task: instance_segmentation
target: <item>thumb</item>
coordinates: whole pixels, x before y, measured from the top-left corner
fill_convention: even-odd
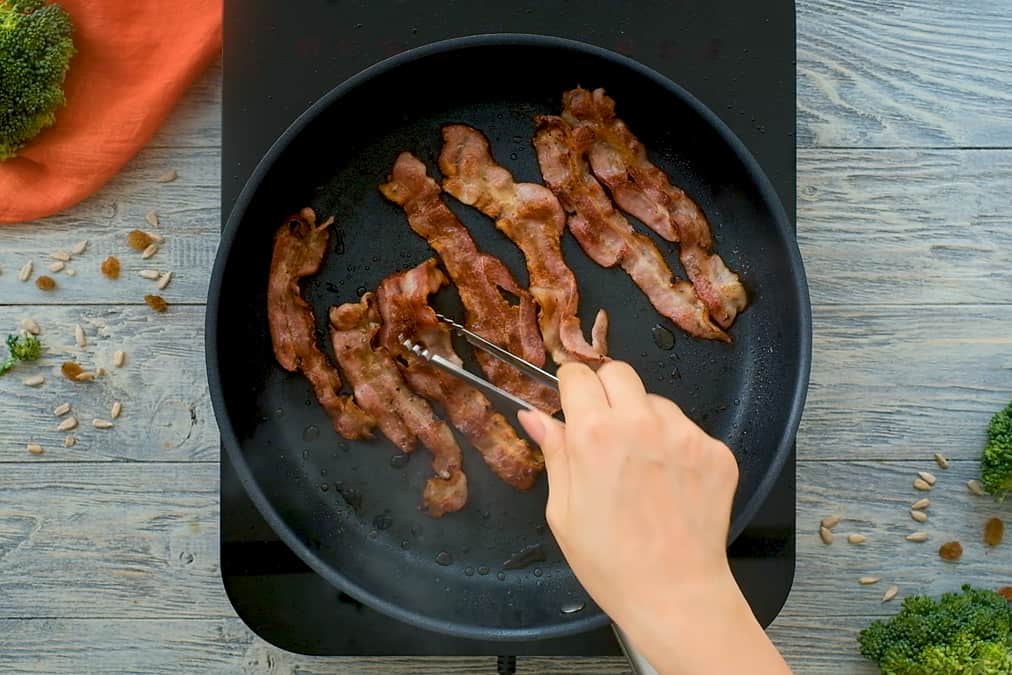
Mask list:
[[[545,457],[546,467],[550,474],[561,467],[566,461],[565,450],[565,425],[558,420],[538,410],[520,410],[518,414],[518,421],[534,442],[540,446]]]

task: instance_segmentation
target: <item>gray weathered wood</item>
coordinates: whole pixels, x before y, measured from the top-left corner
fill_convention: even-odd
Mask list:
[[[975,0],[959,3],[937,1],[901,0],[887,3],[858,0],[801,0],[797,3],[798,59],[798,132],[801,145],[836,146],[1012,146],[1012,17],[1006,0]]]
[[[0,394],[4,402],[5,423],[0,424],[0,461],[31,461],[188,460],[216,460],[218,456],[218,433],[210,406],[203,362],[203,307],[171,306],[165,314],[156,314],[144,304],[138,307],[111,306],[0,308],[0,325],[3,335],[15,329],[22,318],[30,317],[40,324],[46,351],[39,361],[21,365],[0,379]],[[70,449],[63,447],[64,433],[54,429],[59,421],[53,414],[54,407],[68,401],[81,424],[73,432],[79,441]],[[72,382],[61,376],[60,365],[69,359],[88,369],[105,367],[108,374],[91,382]],[[95,429],[91,423],[94,418],[110,419],[110,407],[115,400],[121,401],[123,412],[112,429]],[[83,350],[75,345],[74,325],[81,323],[89,342]],[[22,385],[23,378],[42,373],[46,381],[36,388]],[[39,457],[26,453],[28,441],[40,443],[46,452]],[[127,352],[123,368],[112,366],[113,353],[118,350]]]
[[[799,674],[873,673],[856,651],[855,634],[870,621],[898,610],[877,600],[890,582],[908,594],[951,590],[964,581],[990,586],[1011,584],[1012,548],[983,549],[979,528],[991,514],[1010,519],[1009,508],[968,494],[964,481],[975,475],[987,417],[1012,396],[1012,227],[1007,188],[1012,179],[1012,17],[1005,0],[948,3],[800,0],[798,7],[798,231],[815,305],[815,356],[811,392],[799,436],[797,573],[794,591],[769,633]],[[0,378],[4,414],[0,440],[0,671],[15,673],[471,673],[491,670],[491,659],[344,659],[286,653],[256,638],[236,617],[222,589],[218,567],[218,439],[203,378],[202,305],[219,234],[220,62],[200,78],[152,141],[104,190],[63,214],[25,225],[0,227],[0,336],[26,315],[39,320],[51,351],[44,362]],[[91,385],[72,385],[52,372],[61,356],[74,355],[73,324],[84,324],[89,338],[85,361],[104,366],[119,346],[129,353],[126,367]],[[87,237],[93,245],[73,264],[78,276],[54,275],[61,287],[50,295],[15,280],[18,267],[30,256],[42,274],[48,253]],[[116,399],[124,401],[124,415],[110,431],[81,426],[78,446],[65,450],[50,409],[68,399],[86,424]],[[530,659],[521,661],[521,673],[627,673],[621,659]],[[125,236],[151,208],[160,212],[166,247],[147,263],[125,247]],[[175,304],[166,315],[154,315],[139,302],[154,286],[134,274],[141,268],[171,269],[176,277],[163,295]],[[908,515],[914,473],[925,468],[939,477],[927,523],[918,526]],[[832,512],[846,515],[832,547],[821,544],[815,525]],[[964,542],[965,558],[956,565],[939,561],[936,547],[950,537]],[[100,260],[112,253],[124,263],[124,278],[110,283],[96,271]],[[955,460],[948,472],[935,468],[930,455],[939,449]],[[42,388],[25,388],[20,381],[34,371],[48,375]],[[902,537],[918,528],[932,533],[928,544],[907,543]],[[157,184],[153,178],[172,167],[181,175],[175,183]],[[43,442],[45,454],[33,457],[24,450],[28,439]],[[880,584],[862,588],[855,580],[862,575],[882,576]],[[869,537],[861,546],[844,542],[850,531]]]
[[[8,463],[0,474],[0,588],[0,618],[225,618],[234,616],[218,577],[218,469],[216,463],[47,463]],[[965,489],[965,481],[976,474],[975,462],[954,462],[948,471],[934,470],[940,482],[930,495],[929,522],[917,525],[908,514],[909,504],[922,495],[910,486],[917,470],[933,468],[928,462],[805,462],[798,465],[798,566],[793,591],[782,617],[877,616],[893,613],[896,605],[882,605],[878,599],[889,582],[900,585],[903,595],[951,590],[968,581],[990,588],[1011,583],[1012,547],[1008,544],[987,551],[981,542],[983,522],[989,517],[1009,512],[989,499],[973,496]],[[836,529],[839,540],[827,548],[816,535],[818,521],[834,513],[846,518]],[[967,553],[959,564],[942,563],[937,556],[938,545],[953,538],[962,542]],[[908,543],[903,537],[918,529],[931,533],[930,543]],[[878,586],[861,587],[856,579],[869,574],[884,578]],[[852,546],[841,539],[853,532],[866,534],[868,542]]]
[[[138,307],[0,307],[0,329],[13,330],[21,318],[32,317],[42,325],[44,342],[53,349],[41,363],[23,365],[0,380],[0,395],[6,395],[9,424],[0,425],[0,462],[25,460],[25,444],[34,438],[44,445],[47,453],[33,461],[153,460],[213,460],[217,455],[217,434],[204,377],[202,307],[176,306],[159,316],[143,305]],[[988,417],[1012,397],[1008,325],[1012,325],[1012,305],[922,307],[915,311],[894,307],[822,307],[815,311],[815,354],[811,385],[799,439],[800,461],[865,458],[922,459],[939,450],[952,458],[979,459]],[[79,430],[80,444],[64,450],[51,410],[65,399],[79,406],[84,421],[100,415],[115,397],[124,403],[124,416],[115,429],[102,432],[86,426]],[[73,344],[73,326],[81,321],[91,339],[81,363],[109,367],[112,352],[121,347],[129,353],[127,366],[91,384],[70,383],[57,374],[59,362],[80,352]],[[37,372],[46,375],[46,383],[38,388],[23,387],[21,379]]]
[[[988,186],[1012,183],[1012,151],[896,150],[872,151],[832,150],[799,151],[798,230],[813,302],[818,305],[1006,303],[1012,283],[1012,214],[1006,193]],[[137,303],[155,284],[135,276],[138,269],[172,269],[176,277],[164,295],[177,302],[204,303],[220,225],[217,149],[187,148],[147,148],[102,191],[71,211],[34,223],[0,228],[0,302],[7,304],[90,303]],[[49,264],[48,254],[85,238],[93,242],[87,253],[69,265],[79,272],[73,279],[56,273],[59,289],[48,294],[16,279],[16,272],[26,259],[34,260],[37,275]],[[133,228],[150,229],[143,217],[150,208],[159,211],[166,243],[158,254],[146,262],[126,246],[126,233]],[[117,255],[124,267],[124,276],[114,283],[99,275],[98,264],[108,255]],[[181,177],[173,183],[159,184],[152,179],[168,168],[176,168]]]

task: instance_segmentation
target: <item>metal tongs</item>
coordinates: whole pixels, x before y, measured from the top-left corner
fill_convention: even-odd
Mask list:
[[[539,382],[558,391],[559,385],[558,380],[555,376],[468,330],[462,325],[447,316],[437,313],[436,317],[473,346],[508,364]],[[536,410],[533,405],[436,353],[431,352],[423,345],[417,343],[405,336],[401,336],[401,343],[409,350],[441,369],[466,381],[482,390],[507,400],[519,407],[531,410]]]
[[[558,391],[560,383],[555,376],[470,331],[460,324],[447,316],[437,313],[437,318],[473,346],[508,364],[539,382]],[[400,336],[401,345],[442,370],[466,381],[483,391],[504,399],[521,408],[529,410],[536,410],[535,406],[458,365],[452,361],[432,351],[406,336]],[[615,623],[611,625],[621,648],[628,659],[633,675],[659,675],[643,655],[633,648],[625,634]]]

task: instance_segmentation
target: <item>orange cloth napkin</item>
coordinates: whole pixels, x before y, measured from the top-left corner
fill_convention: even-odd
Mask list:
[[[64,87],[68,104],[57,110],[55,125],[41,132],[13,158],[0,163],[0,223],[22,222],[46,216],[72,206],[95,192],[146,144],[190,84],[220,54],[222,26],[222,0],[58,0],[75,22],[74,40],[78,53],[73,57]]]

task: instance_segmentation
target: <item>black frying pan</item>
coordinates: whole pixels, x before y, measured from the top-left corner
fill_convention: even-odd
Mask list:
[[[342,590],[388,615],[427,629],[484,640],[525,640],[561,636],[600,627],[609,620],[588,598],[564,561],[544,523],[545,479],[526,495],[516,492],[491,475],[475,452],[464,446],[471,498],[465,510],[436,521],[416,510],[429,467],[424,449],[399,468],[389,441],[347,442],[336,435],[303,377],[282,371],[273,358],[267,326],[265,295],[273,233],[285,216],[308,204],[337,220],[339,235],[321,273],[303,286],[315,310],[322,342],[328,306],[354,300],[390,273],[415,265],[434,254],[409,228],[400,209],[384,200],[377,190],[400,150],[414,151],[435,172],[443,123],[468,122],[488,135],[496,158],[520,180],[540,180],[532,144],[534,114],[559,112],[562,92],[576,85],[605,88],[617,101],[618,111],[672,178],[699,202],[712,221],[719,252],[747,285],[752,303],[732,328],[733,345],[691,339],[658,315],[623,272],[594,265],[567,233],[563,250],[580,283],[582,317],[587,328],[598,306],[609,310],[611,355],[634,364],[652,391],[672,398],[710,433],[726,441],[739,457],[741,481],[733,512],[732,539],[741,532],[773,484],[793,442],[807,388],[811,342],[810,309],[802,264],[790,225],[768,179],[739,140],[712,112],[668,79],[629,59],[588,45],[543,36],[489,35],[440,42],[386,60],[336,87],[301,116],[274,144],[243,189],[224,230],[211,281],[207,312],[207,365],[213,403],[224,445],[254,503],[285,542],[316,571]],[[484,216],[447,198],[484,250],[501,257],[523,283],[527,276],[520,252]],[[527,547],[540,544],[545,557],[519,569],[504,569],[504,562]],[[436,308],[462,318],[463,314],[452,288],[437,297]],[[676,337],[672,349],[663,332],[656,341],[652,331],[658,324]],[[677,251],[655,238],[678,270]]]

